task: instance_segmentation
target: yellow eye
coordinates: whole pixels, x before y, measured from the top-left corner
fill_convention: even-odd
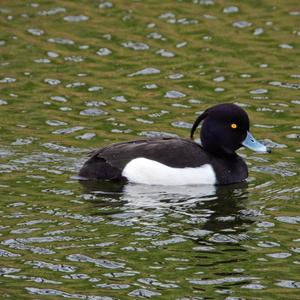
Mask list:
[[[237,128],[237,124],[233,123],[232,122],[231,127],[232,129],[236,129]]]

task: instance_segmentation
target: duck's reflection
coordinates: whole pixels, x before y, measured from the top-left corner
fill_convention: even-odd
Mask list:
[[[167,215],[174,213],[184,214],[188,218],[199,218],[204,217],[205,221],[201,226],[202,229],[210,230],[214,232],[241,225],[247,221],[240,215],[239,211],[245,207],[248,198],[247,183],[245,182],[233,185],[219,186],[209,185],[187,186],[158,186],[124,183],[88,181],[80,181],[84,188],[84,192],[93,196],[93,202],[96,206],[109,209],[113,209],[112,214],[118,212],[129,213],[133,215],[138,212],[144,216],[148,213],[155,211]]]

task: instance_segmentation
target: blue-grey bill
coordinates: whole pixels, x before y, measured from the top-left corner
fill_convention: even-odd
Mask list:
[[[270,150],[264,145],[256,140],[248,130],[246,138],[242,143],[242,145],[254,151],[259,152],[270,152]]]

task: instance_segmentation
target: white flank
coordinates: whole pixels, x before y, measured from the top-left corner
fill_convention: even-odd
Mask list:
[[[134,159],[127,164],[123,170],[122,175],[127,178],[131,182],[144,184],[159,185],[184,185],[207,184],[216,184],[216,176],[214,171],[211,165],[207,164],[200,167],[193,168],[189,167],[183,168],[173,168],[152,160],[141,157]]]

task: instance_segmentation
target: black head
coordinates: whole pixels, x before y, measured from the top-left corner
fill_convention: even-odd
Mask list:
[[[191,132],[191,139],[200,122],[203,120],[200,137],[203,149],[219,157],[237,156],[236,155],[235,151],[242,146],[242,143],[246,138],[249,127],[249,119],[247,114],[243,109],[236,105],[228,103],[217,105],[208,109],[199,116],[193,125]]]

